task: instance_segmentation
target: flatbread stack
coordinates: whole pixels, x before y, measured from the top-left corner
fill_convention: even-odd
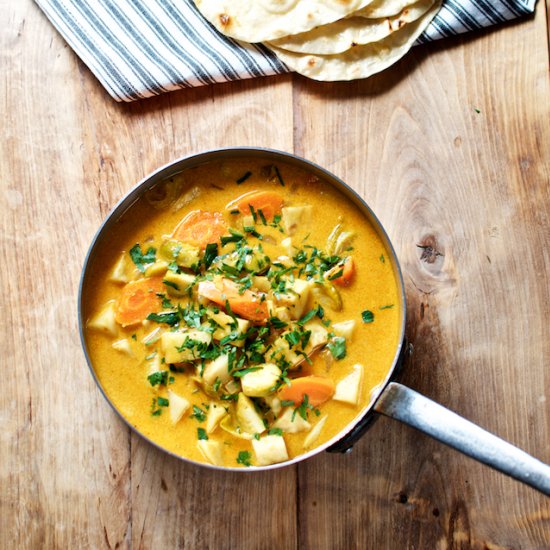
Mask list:
[[[441,6],[441,0],[216,0],[194,0],[198,9],[220,32],[236,40],[253,43],[262,42],[278,56],[290,69],[313,79],[323,81],[340,81],[366,78],[385,69],[403,57],[430,23]]]

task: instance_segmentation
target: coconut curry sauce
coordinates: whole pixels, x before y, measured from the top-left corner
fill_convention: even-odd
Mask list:
[[[105,393],[127,421],[150,440],[173,453],[192,460],[228,467],[262,466],[285,461],[310,450],[336,436],[369,405],[372,390],[384,381],[392,365],[400,328],[399,289],[388,253],[374,229],[354,205],[331,186],[305,171],[282,163],[266,166],[265,160],[239,159],[194,167],[158,185],[128,209],[97,248],[90,265],[84,296],[85,339],[91,362]]]

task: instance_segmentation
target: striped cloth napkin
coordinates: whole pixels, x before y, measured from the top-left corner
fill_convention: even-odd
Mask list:
[[[285,73],[289,70],[263,44],[245,44],[223,36],[200,15],[192,0],[34,0],[71,47],[99,80],[113,98],[118,101],[132,101],[183,88],[241,79]],[[423,43],[515,19],[533,13],[536,0],[444,0],[441,10],[417,42]]]

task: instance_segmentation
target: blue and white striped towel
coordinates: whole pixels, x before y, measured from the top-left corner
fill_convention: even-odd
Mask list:
[[[262,44],[243,44],[221,35],[198,12],[192,0],[35,0],[66,41],[100,81],[112,97],[118,101],[131,101],[178,89],[234,80],[284,73],[289,70]],[[418,41],[422,43],[500,23],[533,13],[536,0],[444,0],[443,7]]]

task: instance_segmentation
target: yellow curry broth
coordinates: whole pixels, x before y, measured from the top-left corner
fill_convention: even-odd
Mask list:
[[[110,274],[123,251],[127,252],[138,242],[144,251],[149,245],[158,248],[164,236],[169,235],[188,212],[198,209],[223,212],[228,223],[234,224],[238,217],[224,209],[229,202],[249,191],[267,189],[281,193],[287,206],[311,205],[314,209],[311,222],[298,227],[291,240],[296,246],[311,245],[325,250],[327,239],[339,220],[357,235],[350,251],[356,266],[355,278],[350,286],[338,288],[344,305],[340,312],[325,308],[325,316],[332,324],[353,319],[356,324],[351,342],[346,342],[346,358],[326,360],[327,352],[313,354],[311,365],[304,362],[297,370],[289,371],[290,377],[312,374],[326,376],[337,382],[349,374],[356,363],[364,365],[359,404],[353,405],[332,400],[318,406],[319,416],[313,411],[308,411],[308,421],[313,425],[327,415],[327,420],[313,447],[320,445],[335,436],[368,405],[371,391],[384,381],[391,366],[398,339],[400,317],[398,288],[387,251],[375,231],[354,205],[329,185],[292,166],[277,164],[279,174],[266,173],[264,160],[239,159],[230,162],[212,163],[188,170],[172,179],[181,183],[180,198],[191,189],[199,189],[198,196],[177,210],[171,205],[156,210],[143,198],[134,204],[114,226],[107,241],[102,243],[91,264],[85,296],[85,319],[97,314],[109,300],[117,300],[123,285],[109,281]],[[206,426],[188,411],[178,423],[172,424],[166,407],[159,415],[152,415],[152,400],[159,396],[168,398],[168,389],[187,398],[191,404],[203,408],[211,400],[193,379],[194,369],[187,368],[185,374],[170,373],[174,380],[171,384],[151,386],[147,378],[149,367],[145,358],[158,349],[158,342],[148,347],[141,343],[142,339],[159,325],[151,321],[119,329],[116,338],[90,329],[86,330],[86,342],[92,364],[101,385],[110,400],[131,425],[155,443],[173,453],[200,462],[207,462],[197,447],[197,429]],[[238,451],[249,451],[253,466],[255,462],[251,442],[235,437],[218,427],[208,438],[223,442],[224,466],[237,468]],[[285,236],[276,228],[266,227],[259,221],[255,227],[259,233],[277,240],[274,245],[271,238],[262,243],[266,255],[273,259],[287,254],[280,242]],[[308,432],[284,435],[289,458],[307,452],[303,445]],[[126,338],[135,358],[114,349],[111,343]],[[369,309],[374,315],[374,322],[363,323],[361,313]],[[241,185],[235,182],[249,171],[250,175]],[[142,276],[136,271],[133,276]]]

